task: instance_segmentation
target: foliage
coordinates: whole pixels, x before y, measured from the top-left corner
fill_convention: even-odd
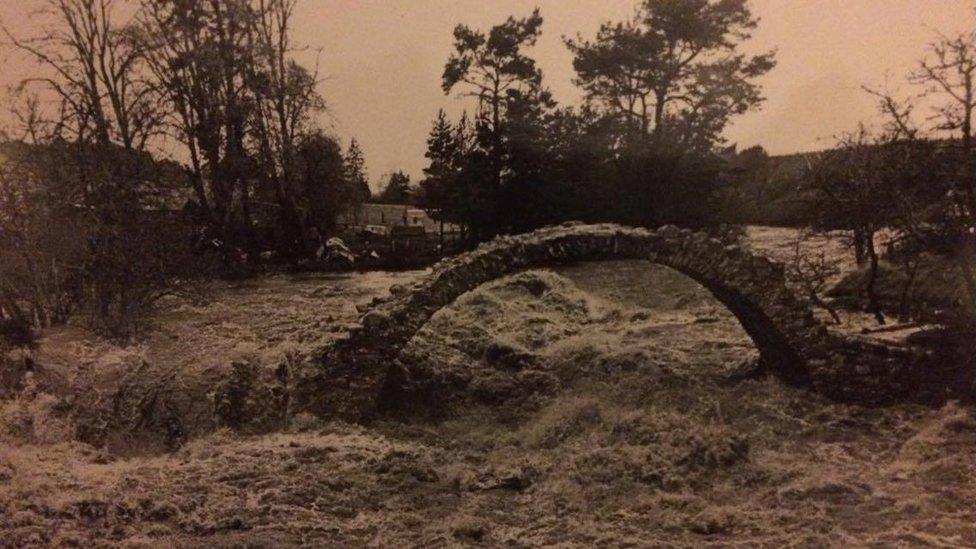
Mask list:
[[[296,199],[302,211],[307,212],[306,225],[313,228],[321,235],[327,235],[335,232],[336,219],[345,208],[363,201],[362,188],[358,182],[348,179],[345,174],[347,159],[343,156],[340,145],[337,140],[320,131],[303,136],[297,147],[296,156],[296,178],[297,182]]]
[[[714,149],[729,118],[755,108],[762,99],[754,79],[773,67],[772,53],[749,58],[736,52],[756,23],[743,1],[689,2],[644,1],[634,22],[604,25],[594,42],[568,39],[580,85],[586,93],[587,103],[579,109],[558,108],[542,83],[542,74],[526,52],[541,33],[542,18],[537,10],[524,20],[511,17],[485,34],[460,25],[455,31],[455,52],[447,61],[442,82],[445,92],[458,88],[479,102],[473,125],[464,119],[454,126],[440,112],[428,140],[429,166],[422,186],[425,205],[436,215],[467,227],[475,241],[503,232],[519,232],[568,219],[611,220],[646,226],[671,222],[696,227],[716,222],[717,198],[727,166]]]
[[[389,175],[382,191],[377,198],[378,203],[395,204],[411,204],[414,199],[414,191],[410,183],[410,177],[401,171],[395,171]]]
[[[454,31],[454,52],[448,60],[442,78],[442,86],[445,93],[450,93],[456,86],[463,85],[468,89],[465,93],[478,99],[480,111],[489,108],[494,131],[500,129],[502,115],[507,105],[505,98],[523,94],[541,85],[542,74],[532,59],[523,53],[522,48],[533,46],[541,33],[542,18],[537,8],[529,17],[517,20],[511,16],[503,23],[492,28],[488,35],[459,24]]]
[[[45,178],[38,172],[41,166],[56,167],[56,163],[39,163],[38,151],[22,145],[7,144],[2,149],[0,164],[0,307],[4,316],[29,325],[44,326],[63,323],[74,310],[76,302],[81,291],[80,275],[84,254],[84,242],[74,222],[76,218],[66,216],[57,223],[51,221],[70,208],[70,202],[47,200],[48,196],[60,196],[56,189],[48,189],[48,184],[60,181]]]
[[[976,210],[972,173],[974,155],[972,135],[973,81],[976,71],[974,46],[962,37],[942,37],[931,46],[930,54],[909,77],[909,81],[922,87],[922,95],[936,102],[936,109],[930,129],[918,124],[915,119],[916,104],[914,98],[901,99],[888,92],[864,87],[876,99],[885,124],[876,133],[861,125],[858,130],[843,137],[835,149],[822,153],[806,173],[806,185],[813,191],[811,209],[818,212],[821,226],[851,230],[853,248],[859,262],[870,261],[864,287],[877,319],[884,320],[876,290],[879,274],[879,257],[873,236],[883,228],[891,233],[887,258],[902,268],[903,285],[896,306],[887,307],[903,316],[930,316],[931,311],[924,311],[911,301],[918,292],[920,265],[932,262],[930,254],[942,255],[956,265],[962,279],[966,304],[956,308],[959,324],[972,326],[976,317],[976,284],[973,265],[976,247]],[[940,139],[945,131],[960,131],[961,136]]]
[[[474,213],[465,223],[477,238],[487,238],[499,233],[512,230],[513,206],[512,194],[509,190],[524,173],[518,171],[515,147],[525,147],[526,143],[517,144],[520,131],[526,128],[517,121],[532,112],[543,111],[553,105],[549,92],[542,88],[542,72],[523,50],[534,45],[541,33],[542,18],[537,8],[529,17],[518,19],[511,17],[486,33],[459,24],[454,31],[454,52],[446,63],[441,84],[445,93],[462,87],[462,95],[476,98],[478,107],[473,127],[464,126],[463,131],[472,133],[460,139],[469,140],[470,149],[466,155],[462,177],[468,189],[457,194],[475,202],[465,210]],[[541,149],[533,143],[528,145],[536,155]],[[527,194],[518,189],[519,196]]]
[[[252,62],[247,43],[247,31],[254,16],[246,0],[233,0],[229,2],[182,2],[175,0],[165,0],[161,2],[143,2],[140,17],[142,38],[147,44],[147,62],[160,91],[159,99],[166,113],[170,131],[188,150],[190,161],[187,171],[190,175],[198,208],[203,213],[214,236],[231,247],[244,245],[247,231],[244,209],[249,191],[249,162],[245,148],[245,134],[250,109],[255,103],[247,69]]]
[[[593,42],[579,38],[565,41],[573,53],[578,85],[585,91],[587,99],[621,122],[632,138],[642,139],[649,134],[656,140],[687,148],[707,151],[718,141],[730,117],[753,109],[762,101],[761,88],[753,81],[775,65],[773,52],[751,57],[738,52],[739,44],[747,40],[757,23],[744,0],[643,0],[633,20],[620,23],[604,23]]]
[[[948,173],[952,186],[943,203],[944,214],[936,225],[943,242],[948,242],[952,249],[952,256],[965,282],[970,329],[976,325],[976,177],[976,147],[973,124],[976,113],[976,27],[954,36],[940,35],[929,47],[928,55],[918,63],[916,71],[909,75],[910,81],[922,87],[923,95],[935,101],[935,114],[929,119],[935,123],[934,130],[959,136],[950,152],[952,162],[942,166]],[[915,225],[910,232],[925,240],[931,232],[927,227]],[[898,111],[889,109],[887,113],[897,120]]]
[[[771,156],[760,145],[736,152],[731,151],[727,154],[728,168],[725,172],[719,199],[721,206],[720,216],[723,222],[747,225],[807,227],[817,222],[816,215],[809,207],[811,199],[809,191],[803,184],[803,177],[809,165],[817,159],[819,153],[801,153]]]
[[[36,344],[36,335],[29,324],[22,318],[0,318],[0,364],[5,359],[4,355],[9,348],[33,348]]]
[[[125,338],[135,333],[143,312],[161,295],[179,289],[183,281],[209,273],[207,254],[194,253],[194,225],[170,207],[171,193],[183,183],[178,177],[181,171],[168,164],[156,164],[150,157],[117,147],[85,146],[57,141],[43,145],[9,144],[4,148],[4,169],[0,181],[3,197],[0,233],[6,252],[0,263],[4,281],[5,309],[39,327],[64,323],[75,312],[86,311],[91,325],[111,336]]]
[[[353,191],[353,195],[357,202],[368,202],[372,194],[370,190],[365,164],[364,155],[357,141],[354,137],[350,143],[344,158],[343,169],[343,175],[344,179]]]

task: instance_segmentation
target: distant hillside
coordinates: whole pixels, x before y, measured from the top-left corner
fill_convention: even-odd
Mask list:
[[[797,226],[813,221],[807,205],[811,197],[801,192],[800,181],[806,168],[815,158],[818,152],[809,152],[770,156],[759,147],[744,150],[729,159],[731,167],[730,179],[722,197],[723,219],[728,223],[783,226]]]
[[[723,157],[727,165],[727,175],[721,200],[722,207],[721,216],[726,223],[783,226],[800,226],[814,222],[811,205],[818,199],[812,192],[802,190],[801,185],[805,172],[825,151],[804,152],[785,155],[769,155],[759,146],[737,151],[733,149],[724,152]],[[960,149],[957,141],[949,139],[926,141],[941,153],[955,154]]]

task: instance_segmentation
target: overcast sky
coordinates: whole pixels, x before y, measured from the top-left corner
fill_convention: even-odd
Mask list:
[[[295,39],[321,51],[322,91],[330,106],[330,116],[323,121],[346,143],[355,136],[365,151],[371,180],[397,168],[419,177],[424,166],[425,138],[439,107],[456,116],[466,105],[462,100],[442,94],[439,82],[443,66],[451,51],[452,29],[459,23],[486,30],[509,15],[526,16],[538,5],[544,18],[543,36],[531,52],[544,71],[546,83],[561,103],[579,103],[580,92],[572,83],[571,57],[561,40],[566,35],[592,37],[603,20],[619,21],[631,15],[638,0],[300,0]],[[761,111],[743,115],[726,131],[726,138],[742,147],[760,144],[774,154],[827,147],[833,136],[875,116],[874,102],[859,89],[862,83],[883,83],[888,70],[896,83],[922,53],[936,32],[959,32],[973,24],[975,0],[751,0],[753,12],[762,19],[747,50],[756,52],[777,48],[778,66],[762,80],[767,100]],[[0,0],[0,16],[8,26],[25,34],[30,32],[31,19],[24,16],[38,0]],[[0,86],[12,84],[28,70],[21,59],[5,54]]]

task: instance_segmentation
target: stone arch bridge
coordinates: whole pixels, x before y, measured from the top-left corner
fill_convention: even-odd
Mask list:
[[[455,301],[459,296],[487,282],[520,271],[566,262],[615,259],[642,259],[678,270],[706,288],[735,315],[758,349],[763,363],[789,383],[806,386],[832,397],[876,400],[891,392],[894,378],[903,378],[907,357],[888,349],[831,334],[787,285],[783,266],[734,245],[727,245],[702,233],[667,226],[654,230],[609,224],[588,225],[569,223],[521,235],[500,237],[471,251],[439,262],[431,274],[409,288],[393,287],[389,297],[375,300],[348,334],[316,355],[316,375],[303,381],[304,401],[312,411],[331,416],[362,420],[376,411],[385,385],[390,383],[400,365],[397,357],[403,347],[437,311]]]

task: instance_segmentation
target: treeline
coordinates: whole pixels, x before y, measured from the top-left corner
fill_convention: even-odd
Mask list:
[[[354,139],[346,149],[317,123],[327,106],[317,91],[318,68],[300,63],[312,53],[291,38],[297,0],[145,0],[129,3],[135,15],[120,24],[109,0],[44,0],[34,35],[24,37],[4,28],[8,42],[46,69],[18,89],[17,130],[0,153],[0,321],[45,326],[84,310],[97,328],[124,337],[133,332],[142,309],[195,277],[232,274],[269,255],[292,265],[306,261],[334,231],[342,210],[370,198],[363,155]],[[936,253],[952,260],[966,284],[970,311],[976,311],[973,246],[976,209],[973,168],[974,37],[940,38],[911,78],[936,106],[931,126],[916,125],[913,102],[874,91],[887,124],[881,131],[855,130],[826,153],[771,159],[760,147],[737,151],[721,138],[731,119],[759,108],[764,99],[757,80],[776,65],[773,52],[747,56],[742,50],[758,23],[745,0],[640,0],[631,20],[604,23],[594,37],[565,37],[584,102],[576,108],[556,103],[531,52],[544,27],[541,12],[507,20],[485,31],[458,24],[441,79],[443,93],[471,98],[475,109],[454,120],[439,112],[427,137],[427,168],[416,187],[402,171],[388,174],[379,202],[420,204],[435,218],[462,227],[469,244],[572,219],[654,226],[669,223],[695,228],[754,221],[848,230],[856,258],[877,271],[874,233],[894,230],[898,249]],[[182,163],[159,161],[175,148]]]
[[[34,17],[36,33],[24,37],[4,27],[7,42],[38,64],[38,73],[16,90],[18,126],[0,155],[0,244],[3,248],[0,317],[41,326],[63,320],[75,307],[87,310],[100,328],[114,335],[130,335],[140,310],[187,278],[238,269],[267,252],[293,264],[309,256],[333,230],[341,209],[370,197],[362,152],[353,140],[344,154],[338,141],[316,123],[326,104],[317,91],[318,71],[298,62],[305,49],[291,38],[296,0],[150,0],[124,5],[137,13],[121,24],[111,0],[46,0]],[[175,146],[187,160],[182,165],[154,160]]]
[[[420,200],[437,217],[465,227],[474,242],[502,233],[518,232],[569,219],[592,221],[612,220],[635,225],[677,224],[698,227],[719,220],[719,189],[730,180],[726,159],[719,153],[722,132],[731,118],[757,108],[763,99],[756,79],[774,67],[773,52],[750,57],[739,50],[757,24],[745,0],[644,1],[639,4],[636,16],[629,21],[603,24],[594,38],[565,38],[565,43],[574,56],[575,80],[587,99],[581,108],[559,107],[545,85],[543,75],[528,51],[542,33],[543,20],[538,10],[523,19],[511,18],[485,32],[460,25],[454,30],[454,51],[445,64],[442,82],[444,92],[475,98],[477,110],[454,121],[440,112],[428,137],[428,166],[420,186]]]
[[[297,0],[147,0],[125,4],[135,15],[120,23],[111,0],[45,0],[30,37],[4,29],[7,41],[44,69],[21,86],[16,114],[20,124],[4,152],[2,237],[4,246],[1,316],[40,326],[62,321],[75,310],[85,310],[98,329],[124,337],[133,332],[140,311],[190,278],[229,273],[269,254],[293,264],[307,259],[333,231],[340,211],[370,196],[361,152],[353,141],[344,155],[337,141],[316,124],[326,104],[317,91],[318,71],[299,62],[307,48],[291,40]],[[403,173],[391,174],[380,201],[421,203],[442,219],[465,227],[470,242],[568,219],[612,219],[637,224],[678,223],[698,226],[711,222],[720,165],[712,151],[730,117],[756,107],[763,100],[754,79],[773,67],[773,54],[749,57],[736,50],[757,24],[743,0],[644,1],[633,21],[604,25],[594,40],[566,39],[588,104],[579,109],[559,108],[544,85],[542,72],[527,53],[542,31],[539,11],[524,19],[511,18],[485,33],[460,25],[443,76],[443,91],[476,97],[477,112],[454,123],[440,116],[430,137],[429,166],[418,191]],[[180,165],[154,160],[175,147],[185,161]]]
[[[886,318],[874,289],[882,253],[905,270],[905,294],[918,279],[919,255],[935,255],[947,261],[962,282],[960,291],[947,302],[925,305],[930,309],[949,307],[962,323],[976,326],[976,180],[972,126],[976,92],[976,36],[971,32],[954,37],[940,36],[907,80],[917,92],[905,98],[865,87],[877,100],[884,123],[881,129],[854,128],[827,151],[771,158],[760,146],[738,151],[723,142],[722,133],[731,118],[757,108],[763,99],[756,79],[774,67],[774,53],[747,56],[740,49],[758,23],[744,0],[643,0],[632,20],[602,25],[594,38],[565,38],[585,101],[579,108],[561,107],[554,101],[529,50],[541,34],[543,22],[538,10],[523,19],[511,18],[485,32],[460,25],[454,31],[454,50],[443,69],[443,91],[476,99],[475,112],[452,121],[442,111],[434,121],[428,138],[427,165],[418,198],[434,216],[466,228],[472,242],[572,219],[652,226],[668,223],[692,227],[713,227],[725,223],[758,223],[846,231],[857,263],[867,266],[867,305],[881,323]],[[920,96],[934,108],[920,123],[917,111]],[[885,231],[888,247],[879,251],[875,236]]]
[[[816,222],[816,213],[812,211],[811,205],[815,200],[804,184],[804,179],[810,166],[819,158],[820,152],[799,153],[784,155],[771,155],[761,146],[756,145],[739,151],[727,151],[728,182],[721,191],[721,211],[719,215],[724,222],[732,224],[790,227],[804,227]]]

